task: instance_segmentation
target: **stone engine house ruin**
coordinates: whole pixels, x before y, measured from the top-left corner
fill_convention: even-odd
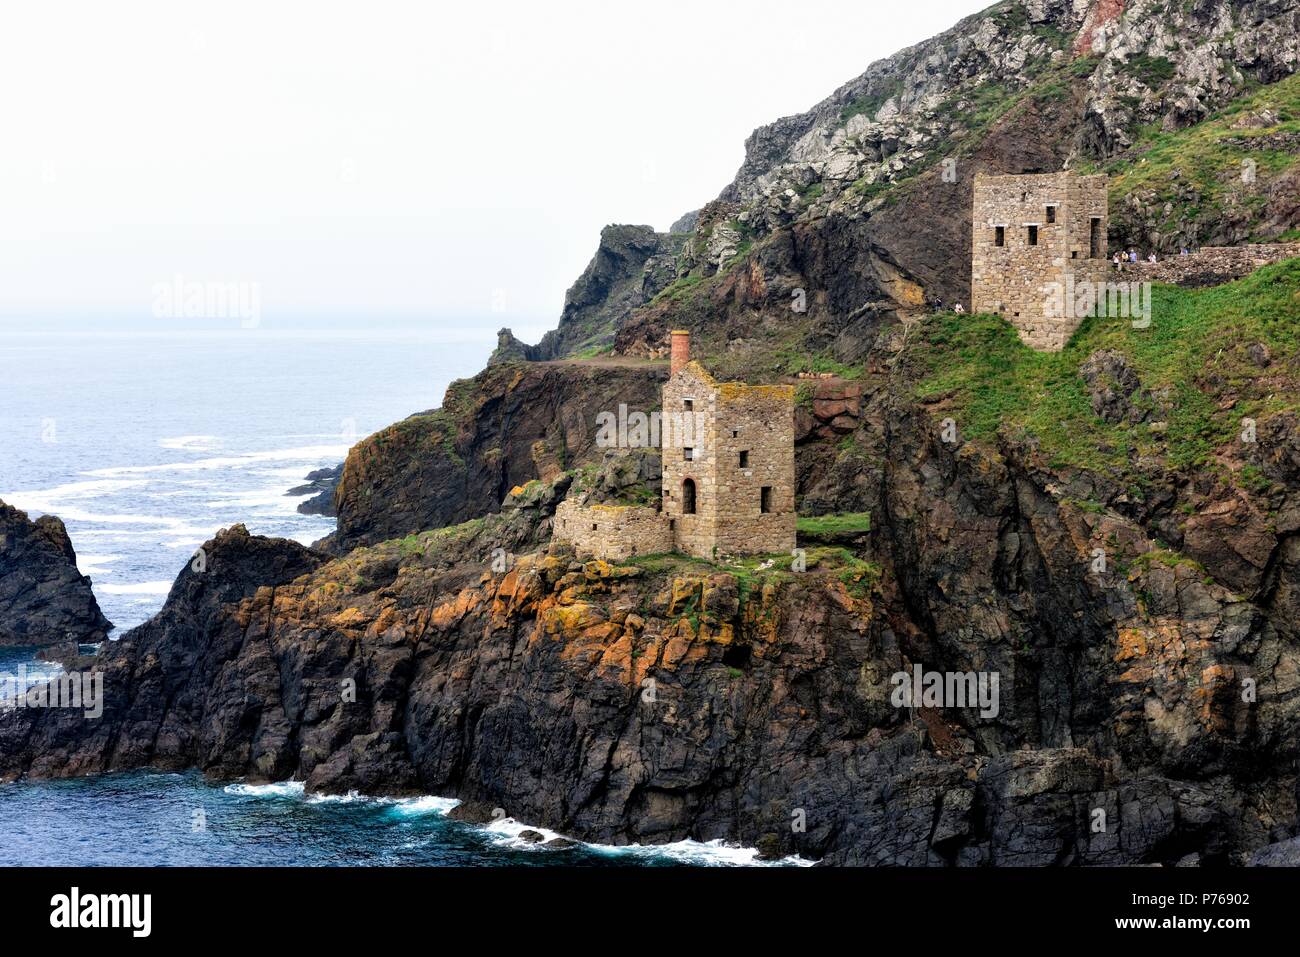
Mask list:
[[[1028,347],[1043,351],[1060,351],[1084,318],[1068,306],[1073,302],[1072,290],[1082,282],[1104,285],[1111,277],[1107,259],[1108,196],[1106,175],[1048,174],[1006,175],[976,174],[973,191],[972,312],[1000,313],[1010,321]]]
[[[700,364],[689,360],[689,334],[682,331],[672,332],[670,377],[663,387],[661,443],[663,496],[661,509],[644,506],[582,505],[566,500],[556,510],[553,538],[573,544],[579,554],[618,560],[636,555],[677,551],[709,560],[721,555],[789,553],[796,543],[794,433],[794,389],[790,386],[717,382]]]

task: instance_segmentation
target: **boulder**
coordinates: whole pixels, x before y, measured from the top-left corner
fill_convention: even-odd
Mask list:
[[[1114,350],[1099,350],[1091,355],[1080,367],[1080,374],[1088,388],[1093,412],[1104,421],[1111,424],[1117,424],[1125,421],[1135,423],[1146,421],[1151,414],[1134,404],[1134,398],[1140,394],[1141,383],[1136,373],[1122,354]]]

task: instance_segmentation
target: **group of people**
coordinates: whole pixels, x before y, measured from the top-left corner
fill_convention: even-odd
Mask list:
[[[1135,264],[1139,262],[1138,253],[1133,247],[1125,251],[1116,251],[1113,255],[1112,260],[1116,270],[1122,272],[1125,263]],[[930,302],[931,309],[937,312],[944,310],[944,304],[942,298],[935,297]],[[1158,262],[1157,253],[1153,250],[1147,257],[1146,261],[1153,264]],[[953,311],[961,315],[965,310],[959,301],[953,306]],[[1180,256],[1190,256],[1190,250],[1186,247],[1181,247]]]
[[[1139,262],[1138,252],[1131,247],[1127,252],[1121,251],[1116,251],[1112,258],[1115,267],[1117,271],[1122,271],[1125,263],[1135,264]],[[1158,262],[1158,257],[1154,249],[1148,256],[1146,261],[1153,264]],[[1187,256],[1191,253],[1187,247],[1181,247],[1180,256]]]

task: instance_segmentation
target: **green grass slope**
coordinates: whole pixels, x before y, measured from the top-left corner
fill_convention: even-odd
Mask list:
[[[1258,419],[1300,406],[1300,258],[1261,269],[1237,282],[1198,291],[1158,285],[1154,289],[1151,326],[1140,330],[1123,318],[1089,318],[1060,353],[1040,353],[1023,346],[1007,321],[999,316],[940,314],[924,319],[909,341],[906,364],[912,394],[938,414],[955,419],[963,439],[989,443],[1000,432],[1037,441],[1053,466],[1104,469],[1139,480],[1143,462],[1174,470],[1220,467],[1212,453],[1237,438],[1243,416]],[[1112,349],[1124,355],[1142,382],[1133,403],[1151,411],[1153,422],[1109,424],[1095,414],[1079,367],[1094,351]],[[1252,362],[1246,351],[1255,342],[1267,346],[1272,358],[1265,369]]]

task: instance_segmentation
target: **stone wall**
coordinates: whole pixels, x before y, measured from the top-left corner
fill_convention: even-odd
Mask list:
[[[688,458],[683,448],[665,444],[663,451],[664,514],[669,518],[678,550],[707,559],[723,554],[786,553],[795,546],[794,391],[791,386],[749,386],[742,383],[718,383],[696,363],[689,364],[664,386],[663,409],[665,418],[700,413],[699,437]],[[688,480],[695,484],[695,514],[684,511],[684,486]],[[763,489],[767,489],[768,512],[762,511]]]
[[[1158,282],[1194,287],[1216,285],[1239,278],[1263,266],[1289,258],[1300,257],[1300,242],[1278,244],[1258,244],[1230,247],[1204,247],[1185,256],[1172,256],[1155,263],[1125,264],[1121,275],[1129,280]]]
[[[1040,350],[1060,350],[1083,318],[1056,314],[1051,309],[1053,283],[1065,288],[1072,282],[1104,282],[1111,278],[1106,263],[1107,184],[1105,175],[1083,176],[1064,172],[1032,175],[976,175],[973,193],[972,311],[1001,313],[1011,322],[1027,345]],[[997,244],[1000,229],[1003,245]]]
[[[553,540],[572,544],[580,557],[597,557],[615,560],[622,560],[638,555],[663,553],[673,551],[673,538],[667,521],[661,513],[653,508],[641,506],[591,505],[585,506],[566,500],[557,506],[553,522]]]

